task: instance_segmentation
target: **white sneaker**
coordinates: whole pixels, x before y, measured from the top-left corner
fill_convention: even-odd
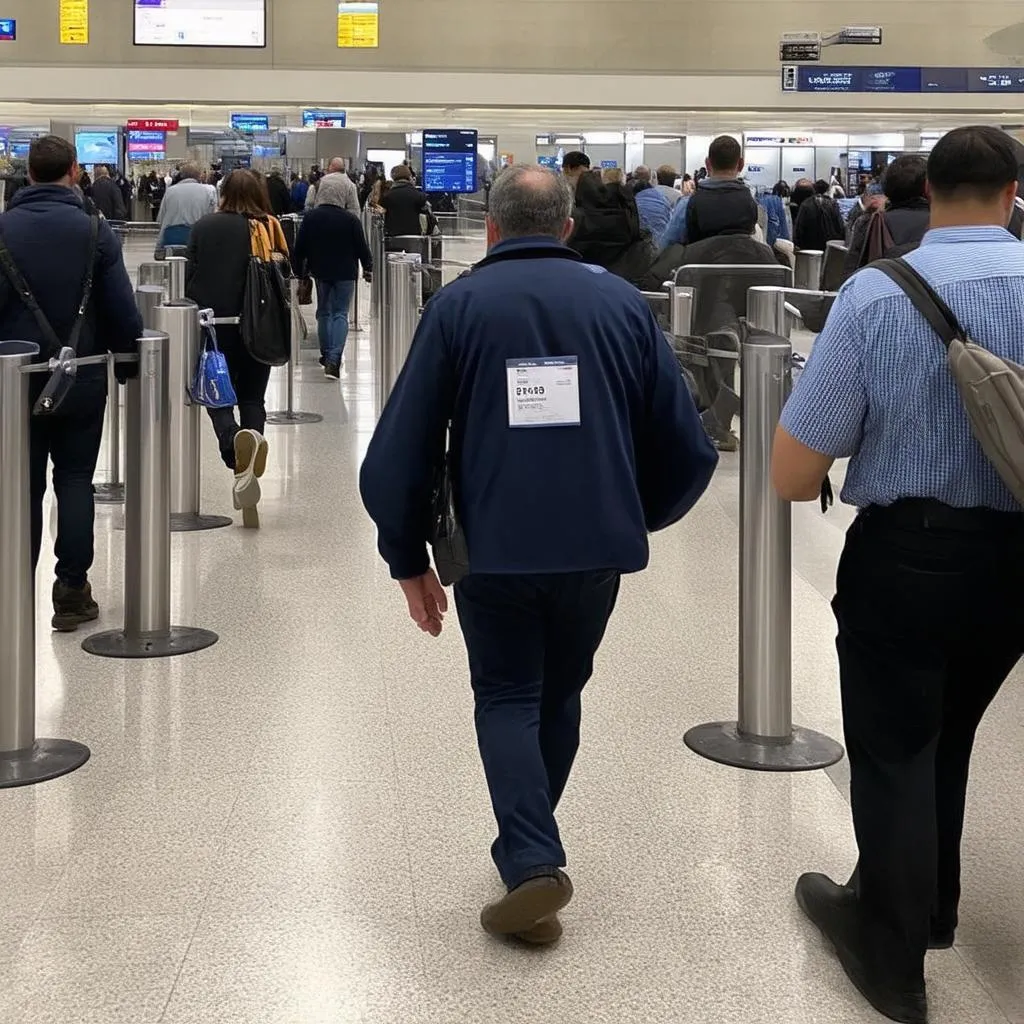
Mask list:
[[[233,490],[233,503],[235,508],[243,511],[243,518],[249,526],[248,518],[256,518],[252,514],[246,515],[247,510],[255,510],[261,498],[261,491],[258,479],[265,472],[268,450],[267,442],[258,432],[246,429],[238,432],[234,439],[234,447],[236,463],[235,478]]]

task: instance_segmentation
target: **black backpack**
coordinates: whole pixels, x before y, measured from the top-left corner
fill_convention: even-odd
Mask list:
[[[282,366],[288,362],[291,354],[291,312],[288,286],[277,260],[264,258],[260,232],[270,232],[260,221],[249,220],[250,249],[240,321],[241,338],[248,353],[255,361],[272,366]],[[272,251],[272,239],[265,250]]]

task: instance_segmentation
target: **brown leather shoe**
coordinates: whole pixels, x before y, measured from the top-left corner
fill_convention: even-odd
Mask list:
[[[555,916],[572,900],[573,888],[570,879],[562,870],[554,869],[553,873],[530,878],[508,893],[503,898],[484,907],[480,918],[482,927],[490,934],[497,936],[516,936],[521,938],[532,933],[540,925],[545,925],[540,934],[551,934],[555,926],[561,934],[561,926]]]
[[[516,933],[515,938],[528,945],[539,946],[551,945],[561,940],[563,929],[557,914],[539,922],[527,931]]]

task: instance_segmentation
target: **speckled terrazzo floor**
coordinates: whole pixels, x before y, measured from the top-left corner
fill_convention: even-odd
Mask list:
[[[398,590],[386,577],[356,493],[357,467],[375,421],[369,337],[356,335],[348,380],[325,383],[311,353],[299,372],[298,405],[326,417],[321,425],[268,429],[271,452],[260,533],[235,528],[174,537],[174,621],[214,628],[222,639],[205,653],[164,661],[121,663],[92,658],[79,649],[79,638],[49,634],[45,587],[39,587],[39,732],[88,742],[94,755],[84,770],[45,785],[0,794],[0,1022],[44,1024],[816,1024],[870,1024],[881,1019],[862,1004],[792,902],[792,883],[803,869],[844,874],[855,856],[842,771],[766,777],[718,767],[694,757],[681,742],[689,725],[735,715],[737,463],[727,456],[708,496],[682,525],[654,539],[652,569],[627,581],[586,698],[584,746],[560,816],[577,893],[560,948],[536,954],[495,944],[476,926],[478,907],[498,891],[487,853],[492,824],[475,747],[463,649],[454,620],[436,642],[409,625]],[[1019,767],[1024,731],[1023,678],[1018,672],[991,711],[979,740],[965,849],[965,888],[959,948],[929,956],[930,993],[935,1024],[1024,1023],[1024,794]],[[794,687],[796,720],[840,737],[829,596],[847,512],[823,517],[810,505],[794,512]],[[119,624],[123,557],[111,510],[99,511],[94,581],[106,629]],[[204,456],[205,511],[231,514],[229,482],[209,443]],[[283,382],[275,376],[272,405],[283,402]]]

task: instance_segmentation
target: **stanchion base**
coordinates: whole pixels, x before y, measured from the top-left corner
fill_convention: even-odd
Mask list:
[[[167,634],[142,634],[138,636],[128,636],[124,630],[114,630],[97,633],[86,638],[82,643],[83,650],[95,656],[125,659],[143,659],[169,657],[191,653],[208,648],[218,641],[218,635],[211,631],[194,627],[172,626]]]
[[[190,532],[210,530],[232,526],[234,521],[232,518],[226,516],[183,513],[172,513],[170,517],[170,532]]]
[[[57,778],[78,769],[89,760],[91,753],[89,747],[74,741],[59,739],[37,739],[30,750],[17,753],[0,754],[0,789],[25,786]]]
[[[315,423],[322,422],[323,416],[318,414],[295,411],[290,412],[286,411],[276,411],[267,413],[266,420],[267,423],[275,425],[294,425]]]
[[[105,504],[122,504],[125,500],[125,491],[123,483],[103,483],[94,485],[94,499],[96,503]]]
[[[684,743],[696,753],[718,763],[751,770],[777,772],[807,771],[827,768],[842,759],[844,752],[842,745],[825,735],[812,730],[795,727],[788,741],[775,741],[754,738],[740,733],[736,722],[719,722],[695,726],[684,735]]]

